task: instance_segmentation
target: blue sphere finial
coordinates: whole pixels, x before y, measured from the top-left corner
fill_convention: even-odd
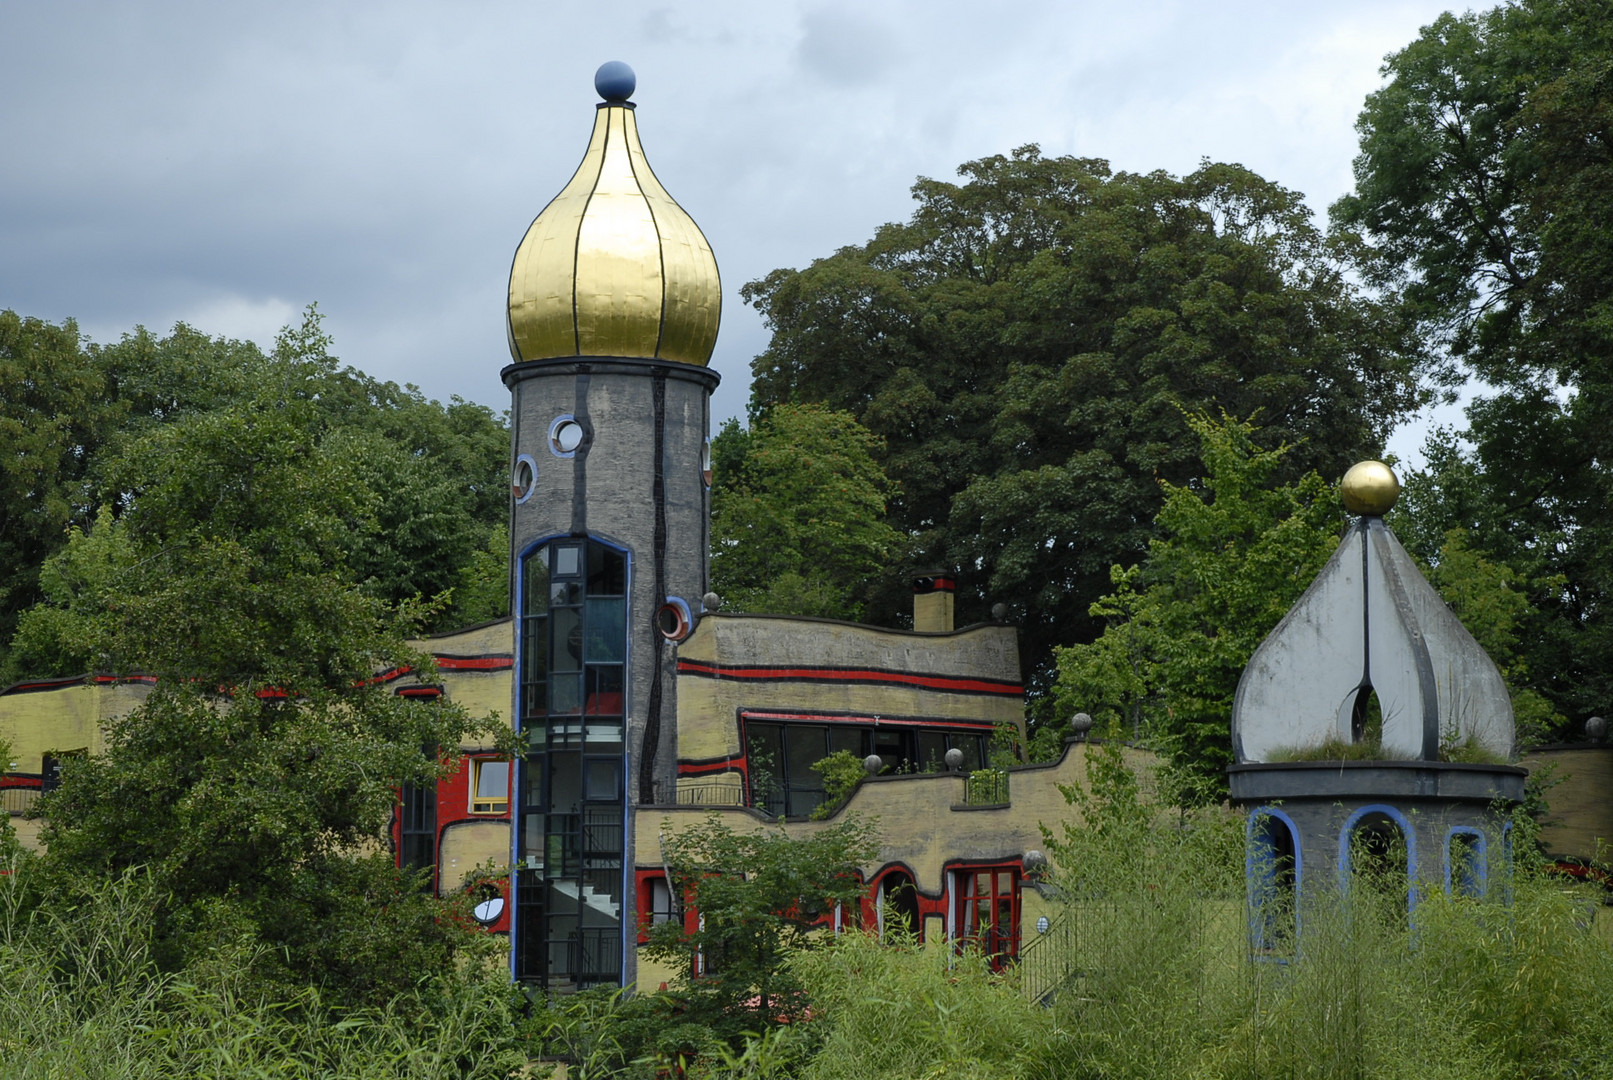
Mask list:
[[[598,68],[594,80],[596,90],[602,99],[610,103],[626,103],[636,88],[636,76],[631,67],[624,62],[613,60],[605,63]]]

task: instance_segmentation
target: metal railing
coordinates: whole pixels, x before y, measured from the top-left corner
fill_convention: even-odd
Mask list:
[[[1009,772],[1001,769],[988,768],[973,771],[965,779],[964,805],[1003,805],[1010,803],[1009,782]]]
[[[740,785],[730,783],[677,784],[660,784],[656,785],[656,802],[662,805],[679,805],[733,807],[746,805],[744,789]]]
[[[39,799],[41,792],[38,788],[9,787],[0,789],[0,808],[10,815],[21,816],[27,813]]]
[[[1018,958],[1021,989],[1025,997],[1034,1002],[1049,1004],[1059,989],[1074,974],[1076,934],[1076,923],[1069,915],[1060,915],[1054,919],[1046,930],[1021,945]]]

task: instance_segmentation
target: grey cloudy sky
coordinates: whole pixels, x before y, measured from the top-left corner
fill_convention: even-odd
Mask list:
[[[1046,153],[1105,157],[1119,169],[1189,171],[1203,158],[1238,162],[1307,196],[1319,213],[1350,186],[1354,120],[1384,58],[1450,5],[1435,0],[1354,0],[1350,4],[939,0],[881,3],[596,2],[145,3],[0,0],[0,306],[53,320],[73,316],[94,340],[111,340],[138,323],[163,331],[176,321],[265,343],[308,302],[318,301],[342,359],[374,375],[504,408],[504,298],[510,258],[528,223],[576,168],[593,120],[592,71],[609,58],[636,68],[641,138],[659,177],[702,227],[716,251],[725,286],[724,324],[713,364],[723,375],[715,416],[743,413],[751,358],[766,345],[766,328],[738,298],[739,286],[779,266],[800,266],[908,215],[915,176],[952,177],[958,163],[1038,141]]]

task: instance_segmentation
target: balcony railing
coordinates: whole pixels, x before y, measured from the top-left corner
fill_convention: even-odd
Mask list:
[[[1004,805],[1010,803],[1009,784],[1009,773],[1002,769],[989,768],[972,771],[966,779],[964,804],[977,806],[986,805]]]
[[[42,794],[38,788],[7,787],[0,790],[0,808],[11,815],[18,816],[24,815],[32,808]]]
[[[686,784],[656,784],[656,802],[661,805],[680,805],[722,807],[734,807],[746,805],[744,788],[734,783],[714,783]]]

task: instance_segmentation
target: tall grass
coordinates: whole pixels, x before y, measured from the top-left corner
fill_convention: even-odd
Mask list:
[[[795,961],[812,993],[821,1048],[788,1074],[806,1080],[943,1077],[1242,1080],[1300,1077],[1324,1080],[1557,1080],[1613,1077],[1613,950],[1592,925],[1600,899],[1530,870],[1494,877],[1486,901],[1448,897],[1425,883],[1414,914],[1405,912],[1405,880],[1355,880],[1347,890],[1313,890],[1300,907],[1301,932],[1280,951],[1251,952],[1244,891],[1241,822],[1223,809],[1163,814],[1117,760],[1092,762],[1093,787],[1070,792],[1087,822],[1048,836],[1063,914],[1064,978],[1046,1006],[1026,1001],[1008,976],[994,976],[976,958],[952,956],[946,949],[890,949],[853,935]],[[710,1075],[729,1077],[774,1075],[721,1066]]]
[[[1265,1080],[1298,1077],[1320,1080],[1613,1080],[1613,949],[1594,923],[1608,912],[1585,890],[1524,869],[1508,879],[1494,874],[1487,900],[1451,898],[1426,885],[1413,915],[1404,911],[1404,880],[1309,895],[1300,910],[1301,933],[1280,951],[1251,954],[1244,896],[1241,822],[1223,809],[1164,813],[1117,760],[1097,760],[1091,787],[1069,792],[1084,821],[1046,839],[1059,871],[1048,888],[1061,910],[1062,977],[1049,1003],[1027,1001],[1013,971],[996,975],[981,958],[937,943],[888,946],[855,932],[788,959],[810,996],[811,1019],[731,1045],[695,1024],[675,995],[585,995],[524,1009],[501,972],[462,968],[376,1009],[336,1012],[312,989],[290,992],[254,982],[255,945],[223,934],[212,951],[179,972],[163,972],[152,958],[150,886],[136,875],[101,883],[70,903],[38,895],[21,861],[0,877],[0,1076],[7,1080],[281,1077],[374,1080],[548,1076],[532,1059],[551,1053],[572,1058],[572,1078],[682,1076],[747,1080]]]
[[[467,972],[400,998],[382,1009],[341,1013],[325,1008],[313,989],[273,999],[253,985],[251,944],[223,943],[209,957],[179,973],[163,973],[152,960],[149,930],[153,898],[148,885],[135,874],[88,889],[70,907],[29,895],[26,869],[15,861],[0,878],[0,1075],[9,1080],[138,1080],[181,1077],[376,1080],[506,1077],[527,1061],[514,1042],[510,993],[501,980]]]

